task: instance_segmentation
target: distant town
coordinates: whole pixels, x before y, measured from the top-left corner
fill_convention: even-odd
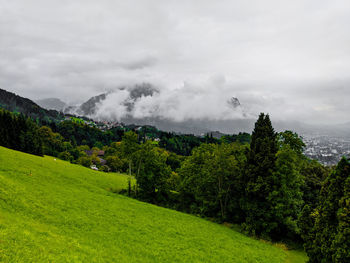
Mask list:
[[[306,145],[305,151],[304,152],[307,157],[318,160],[322,163],[326,165],[334,165],[338,163],[342,156],[350,157],[350,138],[338,137],[334,137],[326,135],[304,135],[303,140]]]

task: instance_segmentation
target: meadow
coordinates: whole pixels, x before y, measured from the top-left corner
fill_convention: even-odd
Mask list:
[[[115,193],[127,187],[128,175],[99,172],[47,156],[43,157],[34,156],[0,147],[0,262],[200,262],[299,263],[306,262],[307,258],[303,252],[286,250],[279,246],[253,239],[225,226],[187,214],[141,202]]]

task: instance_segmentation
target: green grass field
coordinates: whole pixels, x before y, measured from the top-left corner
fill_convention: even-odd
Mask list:
[[[276,246],[252,239],[224,226],[193,216],[141,202],[113,193],[127,186],[127,175],[97,172],[83,167],[49,157],[37,157],[0,147],[0,261],[5,262],[220,262],[243,262],[289,263],[306,261],[306,256],[301,252],[284,250]]]

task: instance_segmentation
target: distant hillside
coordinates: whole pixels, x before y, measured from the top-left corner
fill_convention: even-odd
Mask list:
[[[65,117],[61,113],[55,110],[47,110],[41,107],[37,104],[29,99],[19,96],[15,94],[2,89],[0,89],[0,108],[3,108],[12,112],[16,112],[24,114],[33,118],[34,119],[39,118],[39,119],[51,122],[52,121],[56,121]]]
[[[97,104],[103,100],[105,100],[107,94],[101,94],[97,96],[91,98],[80,106],[77,110],[77,112],[79,115],[90,116],[94,114],[95,114]]]
[[[66,103],[57,98],[45,98],[47,99],[36,100],[35,102],[40,106],[43,108],[50,110],[51,110],[61,111],[62,112],[67,105]]]
[[[38,157],[0,147],[0,262],[146,262],[215,262],[246,263],[250,262],[269,263],[302,263],[306,261],[306,254],[295,251],[287,251],[279,247],[243,235],[227,227],[190,215],[144,203],[115,193],[127,187],[127,176],[114,173],[103,173],[49,157]]]

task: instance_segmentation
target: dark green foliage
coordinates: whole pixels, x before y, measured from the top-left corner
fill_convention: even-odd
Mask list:
[[[26,121],[26,126],[25,130],[21,131],[20,136],[20,142],[21,148],[18,150],[32,154],[42,156],[43,154],[42,144],[42,140],[39,133],[39,128],[32,120],[28,119]]]
[[[303,204],[302,193],[301,189],[304,184],[304,180],[300,172],[299,164],[301,160],[302,148],[303,142],[296,133],[287,132],[281,133],[279,137],[275,133],[268,115],[261,114],[255,125],[249,150],[247,154],[247,161],[244,178],[245,194],[242,200],[242,208],[245,214],[245,221],[243,225],[244,229],[251,234],[269,239],[278,240],[286,239],[291,240],[296,240],[298,236],[298,231],[297,220]]]
[[[181,178],[179,174],[173,171],[172,171],[168,179],[167,180],[167,189],[168,189],[174,193],[178,196],[178,192],[180,189],[181,182]]]
[[[181,135],[170,132],[159,131],[156,127],[150,126],[143,126],[137,131],[138,137],[140,142],[144,142],[148,139],[154,139],[159,138],[159,147],[166,149],[168,151],[184,156],[189,156],[194,148],[197,147],[203,143],[213,143],[217,144],[220,143],[227,143],[238,142],[244,144],[250,142],[250,134],[244,133],[240,133],[237,135],[224,135],[221,139],[217,139],[213,137],[212,133],[209,133],[202,137],[197,136],[189,134],[185,134]]]
[[[334,249],[335,253],[333,256],[333,261],[341,263],[350,262],[350,177],[349,175],[345,182],[344,189],[344,193],[343,197],[339,200],[339,208],[337,212],[338,224],[337,229],[337,233],[332,244],[332,248]]]
[[[126,159],[122,159],[117,155],[109,155],[111,156],[107,156],[106,159],[108,167],[110,167],[111,171],[116,172],[127,172],[128,167],[128,163]]]
[[[220,141],[225,143],[229,143],[238,142],[244,144],[250,144],[251,140],[251,135],[247,133],[240,133],[236,135],[225,135],[220,138]]]
[[[179,172],[182,182],[180,190],[182,205],[182,209],[185,209],[189,212],[201,215],[215,217],[218,213],[218,203],[212,201],[213,194],[216,202],[214,190],[215,178],[211,177],[211,175],[206,164],[210,160],[212,159],[214,149],[214,145],[206,144],[202,144],[200,147],[196,148],[192,151],[192,155],[187,158],[183,163]],[[208,188],[208,185],[213,187]]]
[[[65,149],[64,144],[64,140],[62,136],[58,133],[54,133],[50,128],[46,126],[42,126],[39,130],[40,137],[42,138],[43,142],[43,151],[45,155],[58,156],[58,154],[69,149]]]
[[[322,183],[325,179],[329,173],[329,169],[318,162],[314,160],[310,160],[304,158],[298,162],[300,168],[300,172],[304,179],[304,184],[302,185],[303,199],[306,204],[313,208],[317,206],[319,195],[322,185]]]
[[[86,124],[78,123],[70,121],[63,121],[57,125],[56,131],[63,136],[65,140],[70,141],[74,145],[87,145],[90,147],[95,147],[93,146],[101,147],[104,145],[108,145],[112,142],[121,140],[119,134],[108,131],[105,132],[98,129],[99,128],[91,127]]]
[[[143,199],[149,201],[153,203],[157,203],[166,201],[168,192],[167,186],[167,182],[171,174],[171,169],[166,163],[167,156],[166,152],[163,151],[156,147],[149,141],[141,145],[140,149],[137,153],[137,166],[136,177],[138,188],[138,196]]]
[[[300,155],[302,154],[305,147],[306,146],[303,141],[301,137],[298,136],[298,134],[288,130],[278,134],[278,142],[281,149],[287,145],[295,152]]]
[[[344,157],[338,164],[335,170],[328,176],[323,185],[320,194],[319,203],[315,211],[309,214],[312,219],[314,215],[314,224],[312,228],[308,227],[305,227],[306,231],[303,235],[305,243],[305,249],[309,256],[311,262],[325,262],[337,262],[342,263],[349,262],[350,258],[350,222],[349,218],[350,200],[350,163]],[[307,219],[307,215],[303,215],[303,222],[311,219]]]
[[[193,135],[177,135],[173,133],[170,133],[162,132],[160,136],[160,140],[159,145],[160,147],[177,154],[186,156],[190,155],[193,148],[197,147],[202,143],[206,140],[205,139],[201,140],[202,139],[198,137]]]
[[[272,126],[268,115],[260,114],[259,118],[255,124],[255,128],[252,134],[252,140],[250,145],[250,149],[247,155],[247,162],[244,179],[245,185],[245,197],[242,202],[243,209],[245,213],[245,229],[250,233],[256,235],[270,236],[272,231],[274,231],[278,226],[273,214],[271,212],[272,208],[272,204],[268,199],[269,195],[274,189],[275,182],[274,181],[275,164],[278,147],[277,148],[276,134]]]
[[[65,151],[63,152],[62,152],[58,154],[58,158],[63,159],[61,160],[71,161],[73,158],[70,153],[71,152]]]
[[[138,138],[140,142],[144,142],[150,139],[152,140],[158,138],[159,140],[159,147],[163,148],[167,150],[175,153],[179,155],[187,156],[190,155],[193,148],[198,147],[202,143],[206,143],[206,138],[201,138],[197,136],[193,135],[181,135],[170,132],[159,131],[156,127],[150,126],[144,126],[137,130]],[[132,129],[132,126],[128,127]]]
[[[92,165],[92,161],[90,157],[84,156],[80,157],[79,157],[77,161],[77,163],[81,165],[86,167],[90,167]]]
[[[185,158],[184,156],[178,155],[172,152],[169,152],[166,162],[168,166],[169,165],[173,171],[175,171],[181,167],[181,165]]]
[[[137,134],[131,131],[129,131],[124,134],[120,147],[121,153],[124,158],[127,159],[129,166],[128,170],[130,176],[132,173],[136,173],[137,172],[133,170],[135,170],[138,157],[137,153],[140,147],[138,143],[138,138]]]
[[[59,133],[63,137],[65,141],[70,141],[73,146],[82,145],[87,145],[90,147],[96,147],[101,148],[104,146],[109,145],[113,142],[121,141],[122,137],[125,133],[124,129],[118,127],[112,128],[106,131],[103,131],[97,128],[84,123],[83,121],[77,121],[72,116],[72,120],[67,120],[59,122],[58,124],[54,123],[50,123],[49,125],[55,133]]]
[[[179,171],[182,181],[180,191],[182,199],[182,204],[185,209],[192,213],[198,214],[209,217],[218,218],[221,220],[227,220],[239,223],[241,214],[239,206],[239,200],[242,194],[242,191],[240,182],[245,159],[244,150],[244,146],[237,144],[223,144],[219,145],[211,144],[203,144],[199,147],[194,149],[191,156],[186,159]]]
[[[28,118],[26,119],[22,114],[16,115],[7,111],[0,109],[0,145],[9,148],[33,154],[38,155],[43,155],[42,144],[42,140],[39,133],[39,128],[32,120]]]
[[[140,141],[144,142],[148,140],[149,139],[155,139],[160,137],[161,131],[160,131],[155,127],[147,125],[143,126],[137,131],[137,132],[139,140]]]
[[[137,134],[131,131],[124,133],[124,135],[121,144],[121,151],[125,157],[129,159],[133,159],[133,155],[138,151],[140,146],[139,146]]]
[[[315,237],[315,235],[313,231],[312,230],[314,225],[315,217],[315,213],[313,213],[313,211],[312,207],[307,204],[303,207],[303,208],[299,216],[297,224],[299,229],[299,233],[301,237],[304,242],[304,247],[305,251],[310,251],[312,248],[312,243]]]
[[[297,238],[298,229],[297,224],[298,216],[302,208],[303,202],[301,187],[303,186],[304,182],[303,178],[299,171],[298,167],[299,161],[297,152],[294,151],[288,147],[286,147],[277,152],[276,168],[273,174],[271,187],[272,191],[268,194],[267,200],[271,206],[271,210],[266,212],[271,214],[270,221],[271,225],[266,228],[270,229],[269,237],[277,240],[285,238],[291,240],[296,240]]]

